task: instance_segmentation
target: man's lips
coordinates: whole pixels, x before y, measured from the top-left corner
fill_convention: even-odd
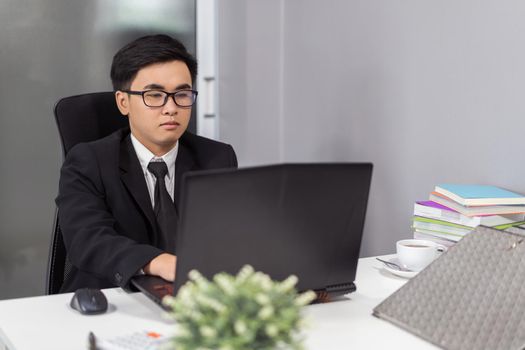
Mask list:
[[[170,122],[161,123],[163,124],[159,125],[165,129],[171,130],[176,128],[181,124],[173,121],[168,121]]]

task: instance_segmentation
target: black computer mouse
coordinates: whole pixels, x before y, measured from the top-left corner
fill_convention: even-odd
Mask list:
[[[88,315],[98,314],[106,312],[108,308],[108,304],[107,299],[101,290],[92,288],[82,288],[77,290],[76,290],[71,300],[70,305],[72,308],[80,312],[81,314]]]

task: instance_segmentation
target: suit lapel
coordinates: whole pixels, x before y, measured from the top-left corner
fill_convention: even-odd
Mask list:
[[[189,150],[179,138],[179,149],[177,155],[175,167],[175,179],[174,200],[177,212],[180,204],[180,198],[182,190],[182,180],[183,174],[189,171],[193,170],[197,170],[197,166],[195,163],[190,151]]]
[[[119,165],[121,174],[122,181],[148,220],[155,233],[157,233],[157,228],[155,216],[151,205],[151,201],[142,169],[128,134],[122,141],[120,151]]]
[[[121,173],[121,177],[122,181],[148,220],[155,233],[158,233],[157,228],[156,221],[147,187],[141,166],[134,150],[129,133],[122,141],[120,151],[119,165]],[[185,146],[183,142],[179,142],[179,149],[177,155],[175,167],[174,203],[177,213],[180,201],[183,174],[192,170],[199,170],[194,160],[189,149]]]

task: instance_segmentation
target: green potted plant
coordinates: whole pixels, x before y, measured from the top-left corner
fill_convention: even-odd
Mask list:
[[[272,281],[268,275],[256,271],[247,264],[234,276],[224,273],[219,273],[210,281],[194,270],[189,273],[189,280],[179,291],[176,297],[166,297],[163,302],[173,310],[169,314],[177,323],[177,331],[171,345],[178,350],[226,350],[255,349],[259,350],[270,349],[302,349],[302,341],[299,334],[302,323],[301,308],[315,299],[315,293],[310,291],[299,295],[294,288],[298,280],[296,276],[291,276],[283,281]]]

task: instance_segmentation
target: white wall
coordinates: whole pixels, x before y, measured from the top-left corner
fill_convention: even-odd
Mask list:
[[[375,167],[362,251],[363,256],[392,252],[396,240],[411,236],[410,226],[413,202],[427,197],[435,184],[442,182],[489,183],[525,193],[525,166],[523,162],[525,116],[525,3],[519,1],[423,0],[332,0],[328,1],[300,0],[234,1],[221,0],[219,14],[219,64],[222,83],[219,90],[221,107],[220,138],[233,143],[239,155],[241,166],[286,161],[372,161]]]

